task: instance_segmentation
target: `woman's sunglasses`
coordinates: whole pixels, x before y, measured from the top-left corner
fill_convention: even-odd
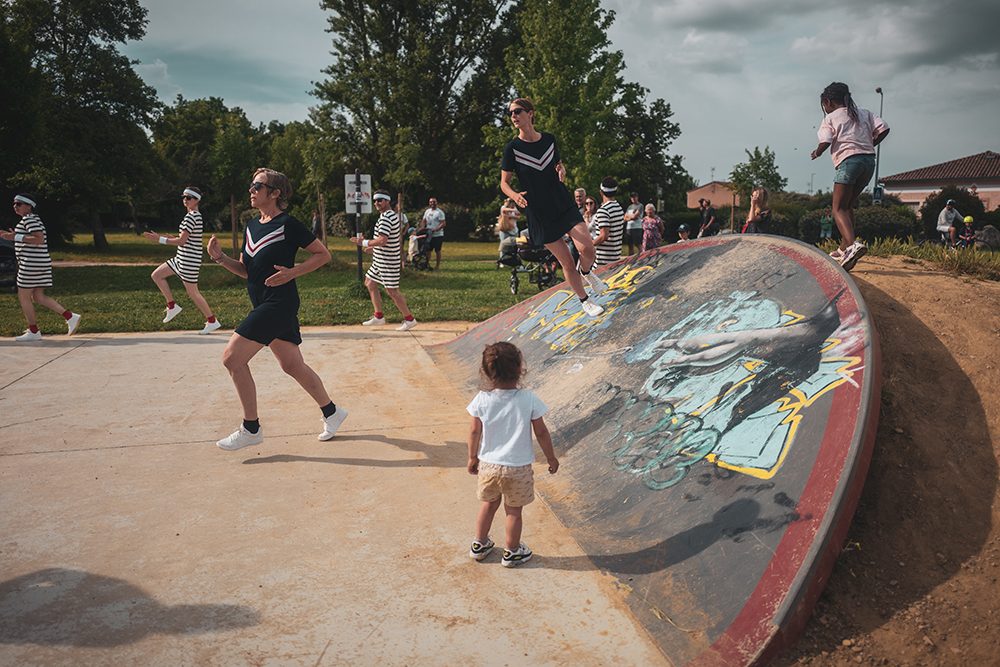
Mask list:
[[[526,112],[527,110],[528,109],[520,108],[514,108],[509,110],[509,114],[512,116],[519,116],[522,112]]]
[[[254,181],[256,182],[251,183],[250,188],[253,192],[258,192],[265,187],[269,189],[275,189],[274,186],[270,186],[269,184],[262,182],[258,182]]]
[[[184,201],[195,199],[195,198],[189,195],[183,195],[182,198]]]
[[[584,203],[588,206],[591,206],[596,205],[596,202],[594,201],[587,201]]]

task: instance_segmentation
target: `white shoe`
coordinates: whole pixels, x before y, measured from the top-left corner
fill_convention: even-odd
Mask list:
[[[217,319],[213,322],[205,322],[204,328],[198,332],[201,335],[210,334],[215,331],[221,328],[221,323]]]
[[[859,259],[867,253],[867,248],[865,244],[859,241],[856,241],[845,250],[840,261],[841,267],[846,271],[851,271],[854,267]]]
[[[68,335],[71,335],[75,333],[79,325],[82,316],[76,313],[71,313],[71,317],[66,320],[68,331]]]
[[[373,316],[372,318],[361,323],[363,326],[367,326],[384,325],[386,322],[384,318],[377,318]]]
[[[417,326],[417,321],[414,319],[410,320],[404,320],[401,324],[397,329],[399,331],[407,331]]]
[[[263,440],[263,433],[261,428],[257,433],[252,433],[247,430],[241,425],[239,429],[224,439],[217,441],[217,446],[221,449],[229,451],[234,451],[249,446],[260,444]]]
[[[601,294],[608,289],[607,283],[600,278],[593,269],[585,276],[583,276],[593,292],[596,294]]]
[[[165,316],[162,322],[164,323],[168,323],[178,315],[180,314],[183,309],[178,305],[175,304],[172,308],[167,308]]]
[[[581,302],[582,309],[589,317],[595,317],[600,315],[604,312],[604,308],[589,299],[588,300]]]
[[[27,329],[19,336],[15,337],[15,341],[22,342],[27,342],[42,341],[42,335],[40,331],[36,332],[33,332]]]
[[[348,416],[348,411],[342,407],[338,407],[335,413],[330,416],[323,419],[324,425],[324,429],[322,433],[318,435],[318,440],[323,441],[331,440],[335,435],[339,427]]]

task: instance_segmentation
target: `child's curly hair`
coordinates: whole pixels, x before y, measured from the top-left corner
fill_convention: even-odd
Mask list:
[[[520,350],[514,344],[502,341],[486,345],[483,351],[480,373],[487,385],[492,388],[502,384],[515,384],[519,382],[524,371],[523,364],[523,357]]]

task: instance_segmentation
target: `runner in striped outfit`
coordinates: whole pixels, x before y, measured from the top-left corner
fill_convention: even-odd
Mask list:
[[[73,334],[78,328],[81,316],[66,309],[52,298],[44,294],[44,289],[53,285],[51,260],[47,246],[47,235],[44,225],[34,211],[37,205],[33,198],[26,194],[19,194],[14,197],[13,205],[14,211],[21,219],[12,231],[0,231],[0,238],[13,241],[18,268],[16,281],[20,306],[28,324],[28,329],[14,340],[21,342],[40,341],[42,336],[37,324],[34,303],[41,305],[63,316],[66,321],[69,334]]]
[[[382,300],[379,285],[383,286],[390,297],[404,316],[404,320],[397,329],[404,332],[415,327],[417,323],[407,305],[405,298],[399,288],[401,260],[401,250],[400,221],[398,215],[391,209],[389,193],[379,190],[374,193],[373,202],[380,215],[375,227],[373,239],[353,238],[354,243],[373,255],[372,263],[366,274],[365,281],[375,311],[373,317],[363,322],[364,326],[385,325],[385,319],[382,310]]]
[[[617,181],[611,177],[607,177],[601,181],[601,194],[603,202],[594,215],[594,221],[597,233],[593,240],[596,251],[595,266],[603,266],[619,260],[621,256],[622,244],[624,233],[624,213],[620,205],[614,197],[617,192]]]
[[[188,187],[182,192],[183,203],[188,212],[180,225],[180,235],[176,237],[162,236],[150,231],[144,233],[145,237],[164,245],[176,245],[177,249],[175,256],[158,266],[151,274],[152,279],[167,301],[164,323],[168,323],[183,310],[174,300],[167,278],[171,275],[179,276],[184,285],[188,295],[206,318],[204,326],[198,334],[209,334],[221,327],[211,308],[198,289],[198,281],[203,253],[202,232],[202,218],[198,209],[202,195],[198,188]]]

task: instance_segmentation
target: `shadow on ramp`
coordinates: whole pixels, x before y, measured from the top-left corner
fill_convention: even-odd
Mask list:
[[[539,489],[589,557],[539,559],[535,567],[566,569],[599,568],[619,577],[632,610],[673,664],[740,665],[764,662],[800,632],[825,582],[845,536],[867,471],[877,424],[880,370],[877,339],[861,295],[848,275],[816,248],[782,237],[758,235],[710,239],[670,246],[632,257],[599,270],[610,289],[594,298],[606,311],[594,319],[583,314],[575,296],[563,284],[515,306],[430,352],[450,377],[464,378],[467,391],[475,391],[482,348],[487,343],[507,339],[522,348],[529,371],[525,381],[551,407],[548,419],[562,464],[558,475],[539,480]]]

